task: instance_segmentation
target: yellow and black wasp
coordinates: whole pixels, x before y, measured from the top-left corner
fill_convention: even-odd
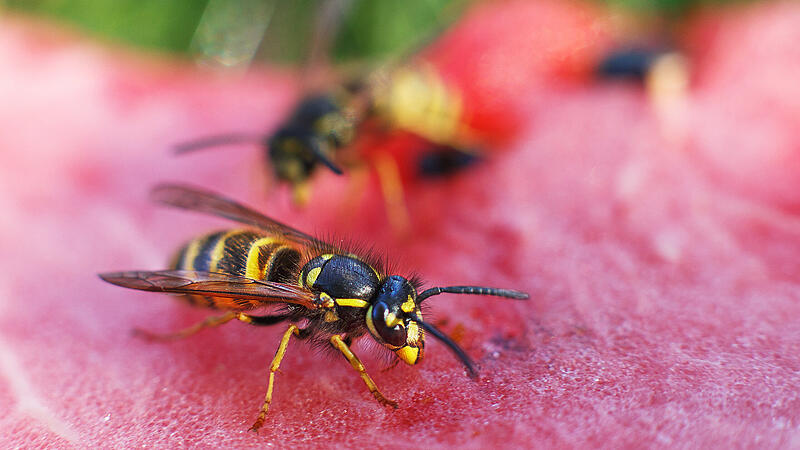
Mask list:
[[[274,130],[264,135],[249,133],[237,133],[209,136],[177,145],[175,149],[178,155],[228,144],[259,143],[263,146],[266,163],[275,180],[290,186],[296,204],[304,205],[310,197],[309,181],[319,166],[324,166],[337,174],[342,174],[342,167],[373,167],[385,191],[403,193],[399,180],[406,178],[406,166],[412,166],[413,175],[428,178],[448,175],[478,161],[477,141],[466,125],[461,93],[447,83],[431,65],[416,60],[417,53],[445,30],[444,24],[421,38],[412,48],[371,70],[364,67],[346,76],[332,76],[327,57],[348,5],[333,1],[321,3],[306,67],[300,77],[304,92],[292,111]],[[398,130],[418,136],[420,140],[414,147],[400,152],[388,150],[374,140],[367,145],[358,145],[358,138],[365,135],[379,135]],[[403,210],[404,218],[390,220],[394,222],[408,222],[404,201],[387,199],[388,212]],[[357,147],[348,153],[341,150]]]
[[[266,163],[278,181],[288,183],[293,191],[295,203],[306,204],[308,196],[307,182],[320,163],[338,175],[343,173],[333,158],[335,151],[349,144],[352,140],[359,122],[356,118],[357,114],[342,106],[342,101],[332,94],[313,94],[302,99],[287,120],[272,133],[265,136],[255,136],[248,134],[229,134],[213,136],[178,145],[175,149],[178,154],[186,153],[201,149],[223,145],[261,141],[265,150]]]
[[[170,335],[145,334],[157,339],[172,339],[186,337],[206,328],[237,320],[254,325],[270,325],[286,322],[290,324],[284,334],[271,364],[266,395],[261,411],[251,429],[258,430],[263,424],[272,399],[274,379],[292,336],[339,351],[358,373],[379,403],[396,408],[398,404],[382,394],[350,347],[353,340],[367,334],[394,354],[395,359],[414,366],[422,360],[426,333],[430,333],[453,351],[472,377],[477,377],[476,366],[461,348],[433,325],[423,320],[422,304],[429,297],[443,293],[487,295],[517,299],[528,299],[527,293],[512,290],[473,286],[434,287],[418,293],[421,284],[417,279],[387,274],[378,263],[289,227],[236,202],[213,193],[179,185],[160,185],[153,190],[153,199],[165,205],[219,216],[244,224],[250,228],[216,232],[193,240],[178,252],[170,271],[132,271],[100,274],[102,280],[124,287],[149,291],[182,294],[193,304],[225,311],[221,316],[212,317],[190,328]],[[279,303],[280,307],[273,315],[250,315],[248,311]]]
[[[341,159],[340,150],[350,146],[366,127],[371,134],[379,136],[389,130],[402,130],[420,137],[414,148],[407,150],[408,156],[393,154],[390,160],[413,158],[416,175],[424,177],[436,177],[449,174],[477,161],[477,152],[469,145],[476,140],[469,138],[463,120],[461,102],[459,94],[444,84],[431,68],[413,64],[394,69],[384,68],[364,77],[356,77],[323,93],[310,94],[302,98],[288,117],[271,133],[264,135],[241,133],[215,135],[176,145],[176,154],[184,154],[203,149],[226,145],[259,142],[264,148],[265,163],[277,181],[288,184],[292,190],[295,204],[306,204],[309,196],[308,182],[318,167],[323,166],[340,175],[344,173],[336,159]],[[369,146],[361,146],[361,154],[344,156],[357,166],[367,161],[380,168],[375,162],[387,150],[371,141]],[[386,174],[378,170],[380,178],[399,178],[398,174]],[[397,172],[396,161],[392,170]]]

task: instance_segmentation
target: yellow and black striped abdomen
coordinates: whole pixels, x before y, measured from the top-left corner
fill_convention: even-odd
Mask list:
[[[215,232],[192,240],[180,249],[174,260],[173,267],[177,269],[216,272],[262,280],[292,283],[296,281],[299,270],[300,254],[297,250],[279,239],[262,232],[238,229]],[[222,309],[248,309],[261,305],[250,300],[190,295],[187,298],[190,302],[199,306]]]

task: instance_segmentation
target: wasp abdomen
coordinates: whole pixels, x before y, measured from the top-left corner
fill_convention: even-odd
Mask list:
[[[300,255],[298,251],[279,239],[262,232],[247,230],[228,230],[212,233],[192,240],[179,250],[173,265],[175,269],[217,272],[267,281],[288,282],[296,278],[299,269]],[[191,303],[201,306],[213,308],[228,304],[231,301],[195,295],[185,296]],[[250,305],[248,301],[236,302],[243,307]]]

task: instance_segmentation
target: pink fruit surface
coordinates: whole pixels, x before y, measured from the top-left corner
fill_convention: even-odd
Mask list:
[[[415,186],[408,205],[415,218],[412,237],[392,239],[374,186],[355,206],[348,202],[349,180],[321,172],[308,210],[293,210],[283,189],[265,190],[257,150],[238,149],[174,159],[166,149],[179,140],[220,131],[269,128],[289,107],[296,90],[288,75],[259,70],[240,78],[199,74],[188,67],[137,58],[5,19],[0,30],[0,124],[0,251],[5,261],[0,294],[0,446],[111,447],[254,447],[259,446],[418,447],[795,447],[800,445],[800,262],[800,219],[769,203],[753,200],[730,186],[730,171],[711,176],[698,165],[698,153],[677,150],[639,90],[603,85],[538,94],[534,104],[548,107],[524,128],[515,146],[478,168],[450,180]],[[378,406],[345,361],[292,342],[278,376],[273,407],[260,434],[248,433],[264,393],[267,368],[282,330],[232,324],[171,344],[151,344],[131,337],[132,327],[169,331],[195,323],[208,315],[165,296],[126,290],[102,283],[95,274],[100,271],[163,268],[172,251],[190,236],[230,224],[214,219],[155,207],[146,200],[148,187],[163,180],[199,183],[243,201],[303,230],[348,235],[388,250],[401,274],[416,270],[432,285],[478,283],[527,290],[532,298],[527,303],[479,297],[435,297],[429,317],[459,342],[480,366],[480,379],[473,382],[443,345],[430,339],[423,364],[380,372],[386,363],[363,344],[355,347],[383,392],[401,402],[398,411]],[[742,131],[737,128],[716,130],[720,136]]]
[[[689,44],[697,54],[697,84],[694,95],[696,125],[690,138],[691,148],[706,171],[740,194],[796,211],[800,205],[800,135],[797,124],[800,119],[800,43],[800,10],[796,2],[784,2],[751,5],[720,14],[708,12],[697,17],[690,27]]]

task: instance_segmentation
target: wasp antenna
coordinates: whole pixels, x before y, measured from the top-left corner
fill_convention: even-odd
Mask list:
[[[331,160],[328,157],[323,151],[318,139],[312,138],[307,138],[306,141],[313,155],[321,162],[337,175],[342,175],[343,171]]]
[[[411,314],[410,318],[421,326],[427,332],[428,332],[441,341],[451,349],[466,368],[470,377],[471,378],[476,379],[478,375],[474,362],[470,358],[459,346],[446,335],[429,323],[422,321],[419,317],[414,314]]]
[[[451,286],[447,287],[436,287],[428,289],[417,296],[417,303],[420,303],[429,297],[444,293],[482,295],[495,296],[521,300],[528,299],[529,295],[524,292],[514,290],[475,286]]]
[[[202,149],[234,144],[260,142],[264,139],[264,135],[258,135],[238,133],[233,133],[206,137],[193,141],[177,144],[172,147],[175,154],[183,154]]]

